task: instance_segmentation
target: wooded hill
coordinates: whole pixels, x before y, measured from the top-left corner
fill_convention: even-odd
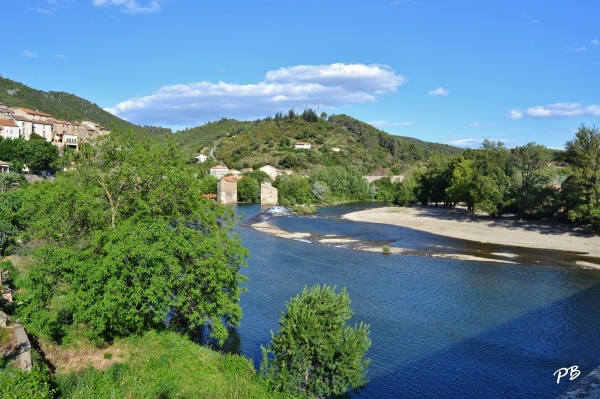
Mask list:
[[[399,174],[409,165],[428,160],[434,154],[456,155],[464,150],[448,145],[432,143],[408,137],[393,136],[368,124],[346,115],[318,116],[312,109],[307,109],[300,115],[291,110],[285,114],[278,112],[275,116],[253,121],[239,121],[225,118],[196,127],[180,131],[172,135],[175,141],[190,158],[202,153],[207,155],[214,146],[216,159],[225,163],[231,168],[255,167],[270,164],[280,167],[301,170],[316,166],[355,166],[363,173],[381,172]],[[0,76],[0,101],[10,107],[25,107],[47,113],[58,119],[70,121],[90,120],[106,127],[119,130],[132,130],[140,137],[168,135],[171,129],[134,124],[114,116],[90,101],[69,93],[37,90],[15,81]],[[299,141],[306,141],[312,145],[310,150],[294,150],[294,144]]]
[[[336,115],[318,117],[314,111],[307,109],[301,114],[296,114],[291,110],[286,114],[277,113],[275,117],[268,117],[260,120],[243,122],[226,118],[174,134],[174,139],[190,157],[203,153],[207,156],[214,145],[216,159],[225,163],[228,167],[238,169],[269,164],[283,168],[306,169],[316,166],[355,166],[364,174],[380,171],[395,174],[401,173],[409,165],[428,160],[434,154],[456,155],[464,150],[452,146],[427,142],[412,138],[393,136],[365,123],[346,115]],[[311,144],[311,149],[295,149],[294,144],[300,140]]]
[[[131,129],[138,135],[142,137],[147,137],[157,135],[148,129],[121,119],[104,110],[96,104],[75,95],[64,92],[51,91],[47,92],[31,88],[21,83],[6,78],[0,77],[0,102],[10,107],[22,107],[36,110],[47,113],[58,119],[69,121],[69,122],[87,120],[92,121],[110,129],[126,130]]]

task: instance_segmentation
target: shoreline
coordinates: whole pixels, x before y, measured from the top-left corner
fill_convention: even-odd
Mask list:
[[[519,221],[511,217],[505,217],[493,220],[485,213],[468,214],[464,209],[457,208],[451,209],[429,205],[425,206],[377,208],[349,213],[342,216],[342,218],[358,222],[378,223],[404,227],[429,233],[459,239],[501,245],[506,245],[526,248],[547,249],[581,253],[591,257],[600,257],[600,237],[594,236],[591,230],[583,227],[566,225],[553,221],[542,220],[538,221]],[[580,266],[591,267],[600,269],[600,265],[591,262],[577,261]]]

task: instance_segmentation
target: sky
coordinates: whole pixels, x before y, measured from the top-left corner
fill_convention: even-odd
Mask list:
[[[300,112],[308,106],[319,113],[347,114],[391,134],[464,147],[478,148],[483,139],[502,141],[508,148],[534,142],[552,148],[563,148],[581,126],[600,127],[600,0],[302,0],[11,0],[2,2],[3,59],[0,63],[0,75],[40,90],[71,92],[132,123],[170,127],[174,131],[226,118],[253,120],[293,109]]]

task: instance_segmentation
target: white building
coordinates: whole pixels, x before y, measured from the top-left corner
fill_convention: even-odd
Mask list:
[[[0,119],[0,137],[13,139],[15,139],[19,138],[19,128],[17,124],[13,122],[8,120]]]
[[[294,148],[297,149],[310,149],[312,145],[310,143],[306,142],[296,142]]]
[[[275,180],[281,173],[281,171],[273,166],[271,165],[266,165],[262,167],[258,170],[265,172],[272,180]]]
[[[210,171],[210,175],[212,175],[219,179],[223,178],[225,175],[229,173],[229,168],[226,166],[221,165],[217,165],[210,168],[209,173]]]

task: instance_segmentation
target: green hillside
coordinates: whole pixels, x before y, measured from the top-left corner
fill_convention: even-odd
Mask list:
[[[217,159],[236,169],[266,164],[301,170],[316,166],[353,165],[357,167],[364,173],[380,171],[398,173],[408,166],[428,159],[435,154],[459,154],[463,149],[446,145],[426,142],[416,139],[391,135],[346,115],[333,115],[328,118],[319,118],[310,109],[300,115],[282,114],[260,120],[244,122],[224,118],[219,121],[210,123],[174,134],[175,140],[188,155],[193,156],[201,152],[207,155],[214,145]],[[294,149],[294,144],[299,141],[305,141],[312,145],[311,149],[299,150]]]
[[[0,77],[0,101],[10,107],[23,107],[36,110],[50,114],[57,119],[66,120],[71,122],[76,121],[89,120],[106,127],[112,127],[123,130],[131,129],[138,135],[146,137],[156,135],[149,130],[121,119],[104,110],[97,105],[89,101],[69,93],[52,91],[46,92],[34,89],[15,81]]]

